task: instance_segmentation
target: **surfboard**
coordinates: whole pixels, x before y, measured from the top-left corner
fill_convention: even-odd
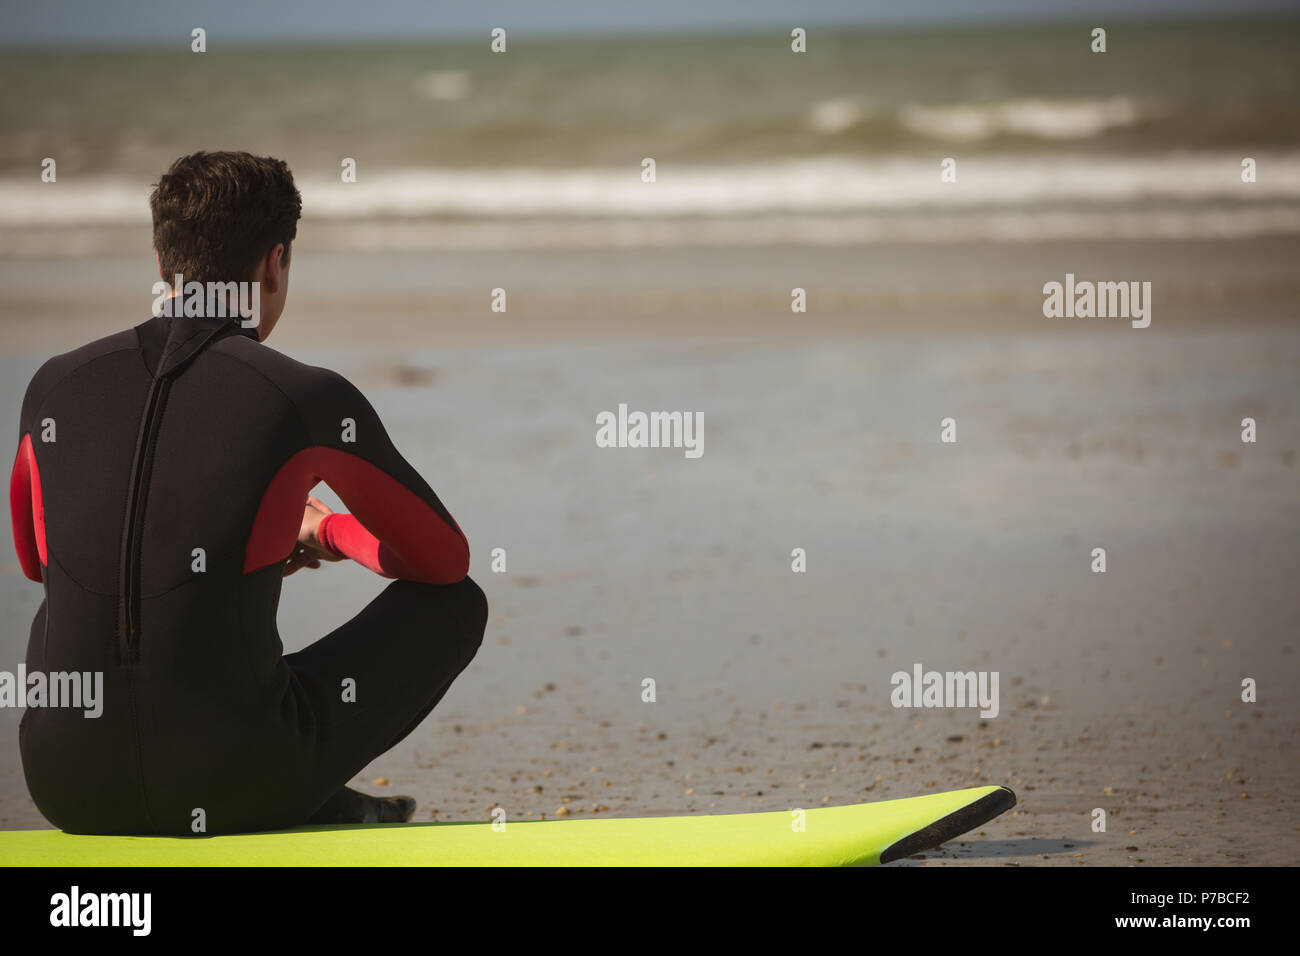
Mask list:
[[[637,818],[592,818],[526,822],[506,820],[503,829],[487,822],[314,826],[271,832],[205,837],[74,836],[57,830],[0,831],[0,865],[19,866],[610,866],[874,865],[900,859],[940,844],[982,825],[1016,804],[1015,794],[1006,787],[987,786],[865,804],[738,814]]]

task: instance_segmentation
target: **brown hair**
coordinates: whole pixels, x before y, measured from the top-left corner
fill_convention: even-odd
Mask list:
[[[153,245],[158,254],[162,274],[169,283],[175,274],[183,274],[185,281],[212,282],[247,281],[263,256],[278,243],[285,243],[284,266],[288,265],[290,244],[296,235],[296,225],[301,213],[301,199],[288,166],[281,160],[239,152],[197,152],[176,160],[156,184],[150,198],[153,226]]]

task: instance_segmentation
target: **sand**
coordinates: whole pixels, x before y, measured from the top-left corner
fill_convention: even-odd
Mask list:
[[[1156,318],[1146,331],[1112,320],[1044,320],[1039,287],[1081,260],[1078,272],[1122,269],[1135,250],[1118,246],[933,249],[767,250],[757,264],[740,251],[714,252],[691,272],[686,251],[657,262],[612,252],[580,268],[561,256],[468,256],[418,283],[302,255],[288,314],[271,345],[349,375],[378,408],[395,440],[465,527],[493,611],[481,653],[434,713],[408,740],[357,775],[357,787],[418,797],[417,820],[483,819],[498,805],[513,819],[730,812],[861,802],[989,783],[1015,788],[1020,806],[961,841],[901,865],[1294,864],[1300,844],[1296,634],[1300,633],[1300,389],[1300,327],[1294,311],[1293,239],[1173,244],[1146,249],[1146,277],[1156,280]],[[44,355],[141,320],[132,311],[145,297],[117,259],[72,269],[66,260],[0,260],[0,412],[14,423],[26,380]],[[330,566],[287,580],[279,618],[287,649],[300,647],[361,607],[382,585],[359,566]],[[705,455],[690,461],[677,449],[597,449],[594,415],[619,405],[703,412]],[[929,669],[998,671],[1001,713],[891,707],[889,675],[919,662]],[[0,667],[17,665],[40,594],[7,550],[0,562]],[[44,826],[22,785],[14,711],[0,711],[0,827]],[[789,314],[790,286],[810,286],[811,314]],[[509,287],[510,312],[490,314],[486,289]],[[957,444],[939,442],[940,419],[957,419]],[[1244,416],[1259,421],[1258,443],[1239,441]],[[1242,678],[1258,680],[1258,703],[1240,702]],[[1092,548],[1107,548],[1107,573],[1090,572]],[[808,572],[791,573],[794,547],[807,549]],[[507,572],[491,572],[491,549],[506,549]],[[1094,807],[1108,811],[1106,833],[1091,830]],[[657,702],[641,701],[643,679],[656,680]],[[663,279],[636,285],[636,268]],[[74,273],[70,289],[46,280]]]

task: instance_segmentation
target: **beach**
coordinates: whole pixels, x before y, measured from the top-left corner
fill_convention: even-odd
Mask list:
[[[150,246],[148,186],[181,150],[242,147],[285,157],[304,191],[287,311],[268,346],[349,377],[463,528],[492,611],[481,651],[427,721],[351,783],[365,792],[416,796],[416,821],[509,820],[727,813],[860,803],[988,784],[1011,786],[1020,804],[959,840],[896,865],[1292,865],[1300,852],[1300,658],[1300,312],[1300,179],[1293,22],[1135,26],[1102,70],[1063,29],[837,36],[833,56],[796,75],[783,37],[545,46],[500,66],[467,47],[237,53],[215,88],[216,55],[190,71],[177,55],[85,52],[0,67],[18,92],[0,111],[12,135],[0,153],[0,417],[16,425],[26,384],[46,357],[146,320],[156,271]],[[286,652],[302,648],[360,610],[384,582],[350,563],[297,573],[285,582],[278,621]],[[621,408],[701,415],[701,456],[676,447],[599,447],[596,416]],[[925,671],[997,674],[997,716],[970,706],[896,707],[894,675]],[[1145,328],[1131,316],[1047,317],[1046,283],[1149,282]],[[7,547],[0,557],[0,671],[17,668],[41,594]],[[0,828],[45,827],[22,782],[15,709],[0,708]],[[163,78],[175,81],[176,100],[156,110],[110,113]],[[278,114],[241,111],[248,90],[291,78]],[[233,120],[214,130],[195,114],[206,89]],[[58,182],[41,184],[35,171],[44,154],[61,157]],[[355,189],[338,179],[346,156],[359,157]],[[658,183],[641,180],[644,157],[658,158]],[[940,161],[956,156],[957,181],[942,182]],[[1242,180],[1243,157],[1258,161],[1258,179]]]
[[[861,802],[989,783],[1010,785],[1022,799],[1017,809],[945,850],[923,854],[926,864],[1286,863],[1295,860],[1297,763],[1277,757],[1296,745],[1297,562],[1300,335],[1287,289],[1241,314],[1233,291],[1281,277],[1295,240],[1278,238],[1247,249],[1186,245],[1159,250],[1199,295],[1193,304],[1157,272],[1150,328],[1104,319],[1044,319],[1036,289],[964,312],[925,299],[954,293],[952,282],[907,310],[897,249],[850,250],[896,281],[851,272],[806,316],[790,315],[774,275],[772,304],[716,283],[616,296],[617,266],[590,269],[592,290],[513,290],[506,315],[490,312],[488,295],[465,288],[371,298],[354,261],[359,291],[339,297],[339,262],[300,254],[302,299],[291,303],[273,346],[348,375],[376,405],[396,443],[441,494],[471,538],[474,575],[492,602],[488,633],[477,659],[418,732],[357,776],[355,787],[417,796],[417,820],[483,819],[498,805],[513,819],[733,812]],[[308,644],[379,592],[379,582],[359,567],[328,566],[286,580],[279,618],[286,651]],[[594,416],[620,404],[702,412],[704,455],[693,461],[677,449],[598,449]],[[890,675],[918,663],[939,670],[998,671],[1001,713],[892,707]],[[41,353],[16,348],[15,335],[47,347],[88,334],[88,314],[9,301],[6,347],[3,404],[14,411]],[[17,828],[44,824],[24,792],[16,750],[16,712],[9,710],[1,824]],[[981,274],[1014,275],[1020,257],[968,248],[950,262],[975,297]],[[6,558],[0,590],[9,621],[28,621],[41,595]],[[132,324],[125,302],[105,296],[104,330]],[[806,250],[761,251],[765,260],[808,265]],[[21,656],[26,628],[6,631],[5,660]],[[1089,257],[1104,272],[1121,251],[1096,247]],[[1244,446],[1239,421],[1257,418],[1260,441]],[[1090,572],[1090,549],[1108,548],[1108,572]],[[1240,702],[1242,677],[1259,680],[1258,703]],[[957,443],[939,442],[940,419],[957,419]],[[1096,806],[1110,814],[1106,834],[1089,829]],[[456,266],[469,285],[493,265]],[[791,549],[806,549],[807,572],[791,572]],[[58,262],[25,267],[33,286]],[[1214,283],[1230,292],[1217,308],[1204,289]],[[725,276],[734,252],[700,272]],[[491,571],[494,548],[505,549],[506,573]],[[644,678],[657,682],[656,702],[641,701]],[[1218,261],[1212,283],[1195,264]]]

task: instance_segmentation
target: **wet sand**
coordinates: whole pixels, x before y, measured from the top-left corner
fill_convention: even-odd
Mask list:
[[[369,395],[398,445],[438,491],[467,532],[493,613],[481,653],[434,713],[408,740],[357,775],[357,787],[416,795],[419,820],[483,819],[498,805],[513,819],[730,812],[861,802],[995,782],[1017,790],[1020,806],[960,841],[903,864],[1079,865],[1295,863],[1300,848],[1299,595],[1300,557],[1300,334],[1286,262],[1294,241],[1163,249],[1153,327],[1135,331],[1120,321],[1043,319],[1037,289],[1073,259],[1059,247],[934,260],[906,274],[880,250],[836,250],[835,282],[812,283],[810,316],[788,313],[790,279],[771,264],[812,265],[808,249],[768,261],[769,290],[729,281],[725,256],[692,281],[624,291],[616,255],[581,288],[546,279],[546,262],[529,260],[531,285],[495,278],[503,259],[461,265],[460,276],[382,295],[331,289],[324,264],[304,268],[273,346],[343,372]],[[133,286],[100,283],[98,323],[79,292],[41,286],[44,264],[3,261],[0,409],[14,422],[26,380],[45,354],[135,322]],[[382,585],[361,568],[332,566],[287,580],[279,618],[288,651],[306,644],[360,608]],[[674,449],[597,449],[594,415],[619,405],[704,413],[704,457],[691,461]],[[932,670],[996,670],[1001,676],[1001,713],[892,708],[890,675],[919,663]],[[1,660],[16,666],[40,595],[7,551],[0,563]],[[0,712],[0,827],[43,826],[22,785],[14,712]],[[1113,273],[1133,250],[1093,247],[1086,261]],[[486,310],[488,288],[511,289],[507,316]],[[939,421],[957,419],[958,443],[939,443]],[[1239,421],[1257,418],[1259,442],[1242,444]],[[1241,678],[1259,681],[1258,703],[1240,702]],[[1090,572],[1090,550],[1107,548],[1108,572]],[[791,573],[794,547],[807,549],[808,573]],[[491,572],[491,549],[506,549],[507,573]],[[1089,829],[1096,807],[1108,811],[1107,833]],[[640,700],[645,677],[657,681],[657,702]]]

